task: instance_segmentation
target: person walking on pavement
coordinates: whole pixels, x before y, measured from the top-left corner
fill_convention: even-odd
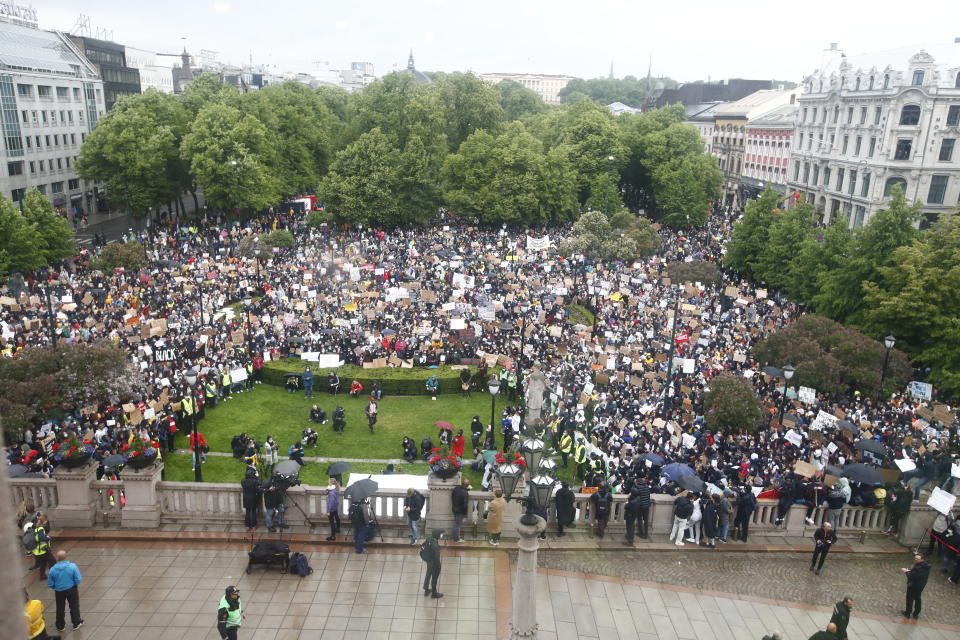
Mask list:
[[[921,596],[929,577],[930,567],[922,554],[915,554],[912,568],[901,568],[901,572],[905,574],[907,579],[906,598],[906,608],[901,614],[906,618],[918,619],[921,609]]]
[[[423,585],[425,596],[429,595],[433,599],[443,598],[443,594],[437,591],[437,584],[442,567],[441,558],[441,551],[439,542],[443,535],[443,530],[436,529],[432,532],[431,536],[427,538],[420,551],[420,555],[426,564],[426,570]]]
[[[837,541],[837,536],[829,522],[824,522],[814,533],[815,547],[811,561],[810,571],[815,571],[815,575],[819,575],[831,546]]]
[[[462,537],[461,527],[468,513],[469,494],[470,486],[469,481],[465,478],[461,480],[461,484],[454,488],[452,494],[452,510],[454,517],[454,521],[452,535],[453,542],[459,543],[464,541]]]
[[[841,601],[835,604],[830,622],[836,625],[836,635],[841,640],[847,640],[847,628],[849,624],[851,611],[854,603],[850,596],[845,596]]]
[[[222,640],[237,640],[237,631],[246,615],[242,613],[242,604],[240,598],[240,592],[236,587],[231,585],[225,589],[225,594],[221,599],[218,606],[217,625],[217,629]]]
[[[55,555],[57,562],[49,571],[47,579],[47,584],[55,593],[56,613],[55,624],[58,631],[63,631],[65,627],[65,605],[69,602],[71,621],[74,630],[80,628],[84,623],[80,612],[78,587],[82,580],[81,574],[78,568],[74,563],[67,561],[67,551],[59,550]]]
[[[410,531],[410,544],[415,545],[419,535],[419,522],[421,518],[421,512],[425,502],[424,496],[412,487],[408,489],[406,497],[404,500],[404,510],[406,514]]]

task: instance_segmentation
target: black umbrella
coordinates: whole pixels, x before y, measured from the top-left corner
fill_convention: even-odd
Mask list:
[[[18,464],[8,466],[8,475],[10,478],[14,478],[22,476],[26,473],[28,469],[25,465]]]
[[[779,378],[783,377],[781,370],[776,367],[772,366],[767,366],[762,369],[762,372],[774,378]]]
[[[288,342],[296,344],[302,344],[305,342],[304,338],[295,336],[293,337],[288,338]]]
[[[300,466],[295,460],[285,460],[274,466],[273,471],[274,474],[278,474],[286,476],[298,476],[300,468]]]
[[[861,463],[852,463],[844,466],[843,471],[843,475],[853,481],[871,485],[882,485],[884,481],[883,477],[877,469]]]
[[[104,458],[103,463],[104,468],[110,469],[114,469],[125,462],[124,456],[119,454],[113,454]]]
[[[369,478],[365,478],[358,481],[349,486],[344,492],[344,495],[349,497],[354,501],[361,501],[366,499],[375,494],[379,487],[378,483]]]
[[[656,466],[662,466],[665,461],[664,457],[657,454],[648,452],[648,453],[643,454],[642,458],[649,461]]]
[[[327,475],[332,477],[339,475],[352,469],[352,465],[348,462],[338,462],[329,466],[327,470]]]
[[[872,439],[862,439],[855,442],[854,446],[857,450],[872,452],[882,457],[887,454],[887,449],[885,445],[879,441]]]
[[[685,475],[680,477],[676,481],[677,485],[683,489],[699,493],[705,489],[705,482],[695,475]]]
[[[295,378],[300,378],[302,374],[298,373],[290,372],[289,373],[285,373],[283,377],[288,378],[294,377]]]
[[[840,477],[844,474],[841,468],[833,465],[825,465],[824,470],[825,473],[836,477]]]

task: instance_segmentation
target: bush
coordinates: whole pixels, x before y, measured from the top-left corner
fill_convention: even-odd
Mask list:
[[[432,375],[437,375],[439,380],[439,390],[441,394],[460,392],[459,370],[446,366],[430,369],[421,367],[409,369],[391,367],[383,368],[364,368],[354,365],[345,365],[336,369],[341,381],[340,392],[346,393],[355,378],[363,385],[365,394],[371,391],[374,380],[380,380],[385,395],[422,395],[426,393],[425,382]],[[266,362],[263,372],[263,380],[268,384],[283,387],[285,380],[284,374],[292,372],[300,373],[310,365],[315,377],[314,387],[316,391],[325,391],[327,374],[333,369],[327,368],[317,368],[315,363],[295,358]],[[471,367],[471,373],[475,373],[476,369]]]
[[[119,268],[126,270],[135,270],[145,265],[147,261],[145,249],[139,243],[133,242],[126,243],[111,243],[102,249],[99,257],[91,263],[91,268],[108,274]]]
[[[332,228],[336,226],[335,216],[331,213],[326,211],[313,210],[308,213],[306,217],[306,222],[308,226],[319,229],[325,225],[330,228]]]
[[[293,235],[288,230],[278,230],[269,234],[265,239],[268,244],[272,247],[289,248],[295,246],[296,241]]]
[[[754,390],[746,379],[732,374],[721,374],[710,381],[710,390],[706,395],[704,401],[704,418],[706,426],[715,432],[720,430],[724,433],[755,432],[764,419],[764,411]]]
[[[704,285],[712,285],[719,284],[722,280],[721,274],[717,266],[714,262],[706,261],[692,261],[690,262],[671,262],[666,266],[667,274],[673,283],[694,282],[699,282]]]
[[[594,314],[592,313],[582,305],[571,304],[566,307],[569,313],[568,318],[568,322],[575,325],[580,324],[590,327],[592,327],[595,321]]]

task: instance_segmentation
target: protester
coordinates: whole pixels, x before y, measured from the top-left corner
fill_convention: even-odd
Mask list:
[[[491,545],[495,546],[499,545],[506,505],[506,501],[504,500],[502,490],[498,488],[494,490],[494,499],[488,503],[486,512],[488,540]]]
[[[443,531],[438,529],[432,532],[431,536],[427,538],[421,549],[421,557],[426,564],[426,568],[423,586],[425,596],[429,595],[432,599],[438,599],[443,597],[442,593],[438,592],[437,585],[442,566],[441,559],[441,553],[439,542],[443,535]]]
[[[261,489],[260,480],[257,475],[256,469],[251,467],[247,469],[245,477],[241,482],[242,496],[242,505],[245,511],[245,525],[248,531],[254,531],[257,527],[257,516],[260,505],[260,495]]]
[[[461,527],[468,513],[469,493],[471,487],[468,479],[462,478],[460,484],[453,489],[452,496],[452,512],[454,516],[454,522],[452,532],[452,540],[457,543],[464,542],[461,533]]]
[[[340,500],[340,484],[336,478],[328,478],[326,502],[326,508],[329,524],[330,522],[330,535],[325,539],[328,541],[334,541],[340,532],[341,526],[339,511],[341,507]]]
[[[421,512],[425,502],[424,496],[414,488],[410,487],[404,500],[403,507],[410,531],[410,544],[415,545],[419,535],[419,522],[421,518]]]
[[[558,537],[566,536],[565,527],[572,527],[575,516],[575,498],[574,494],[570,488],[569,483],[561,480],[560,487],[555,494],[554,499],[554,505],[558,530]]]
[[[836,634],[839,640],[847,640],[847,628],[850,621],[850,617],[854,602],[850,596],[845,596],[840,602],[836,603],[831,616],[830,623],[836,625]]]

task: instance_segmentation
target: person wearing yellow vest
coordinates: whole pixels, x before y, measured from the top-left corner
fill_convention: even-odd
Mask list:
[[[573,445],[573,439],[571,434],[569,431],[565,431],[560,439],[559,448],[561,455],[564,469],[568,467],[568,457],[571,452]]]
[[[40,600],[31,600],[24,589],[25,606],[24,607],[24,616],[28,640],[59,640],[59,636],[51,636],[46,633],[45,621],[43,616],[44,606]]]
[[[240,592],[236,587],[231,585],[226,588],[224,597],[222,597],[218,606],[217,629],[222,640],[237,640],[237,630],[242,624],[242,620],[246,618],[242,611],[242,604],[240,598]]]
[[[587,461],[587,452],[584,440],[580,440],[575,446],[574,460],[577,465],[577,478],[582,480],[584,476],[584,468]]]
[[[37,517],[36,523],[33,528],[33,536],[35,545],[31,552],[34,557],[34,568],[40,569],[40,579],[46,579],[46,575],[47,567],[53,565],[54,563],[51,551],[51,539],[47,534],[46,530],[48,521],[46,515],[42,514]]]
[[[224,368],[221,376],[221,393],[223,394],[223,398],[226,400],[230,399],[232,394],[231,383],[231,377],[229,369]]]

